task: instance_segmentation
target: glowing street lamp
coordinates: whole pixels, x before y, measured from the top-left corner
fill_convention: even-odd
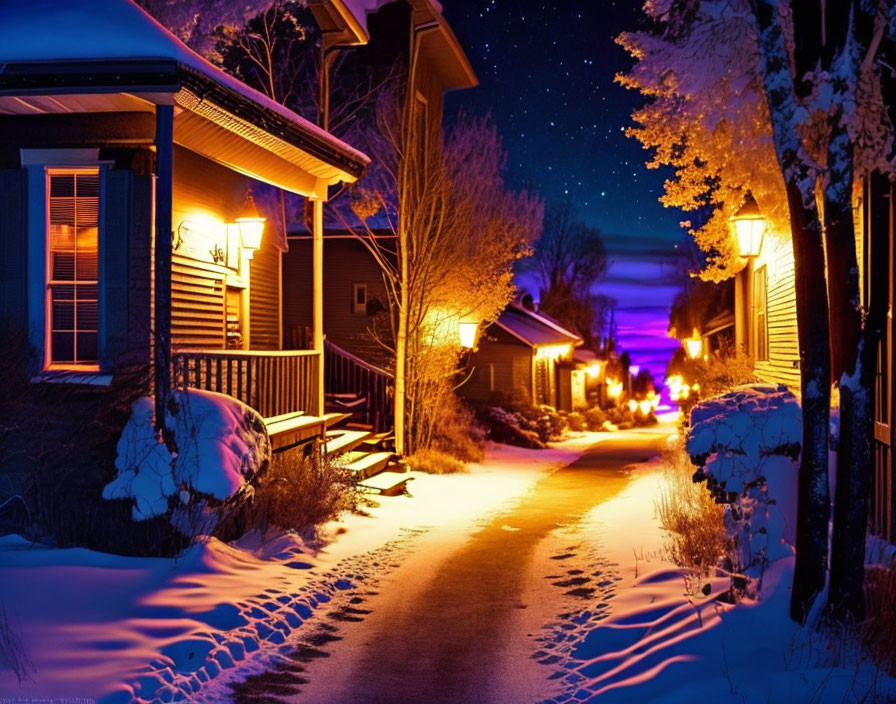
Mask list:
[[[743,204],[739,209],[730,219],[731,228],[738,242],[740,255],[746,258],[757,257],[761,249],[763,237],[766,229],[766,220],[763,216],[753,196],[748,192]]]
[[[474,349],[476,341],[478,329],[478,322],[459,322],[459,331],[460,345],[466,349]]]
[[[236,220],[240,230],[241,243],[247,259],[252,259],[255,251],[260,248],[266,219],[259,214],[250,188],[247,192],[247,199],[241,214]]]
[[[701,356],[703,347],[703,340],[696,328],[694,329],[691,337],[684,340],[685,347],[689,357],[693,360],[697,359]]]

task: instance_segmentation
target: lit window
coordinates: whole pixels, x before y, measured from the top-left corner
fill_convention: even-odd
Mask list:
[[[769,357],[768,342],[767,307],[767,267],[763,266],[754,271],[753,290],[753,323],[754,327],[755,355],[756,361],[767,361]]]
[[[50,171],[48,175],[49,208],[47,261],[48,289],[47,312],[49,347],[48,364],[58,366],[95,366],[98,362],[98,243],[99,175],[97,169],[69,171]]]

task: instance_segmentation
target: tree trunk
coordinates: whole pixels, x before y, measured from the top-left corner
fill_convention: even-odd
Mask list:
[[[815,175],[811,158],[806,152],[797,130],[800,120],[797,93],[805,87],[796,85],[794,68],[785,38],[777,0],[751,0],[759,45],[764,92],[772,126],[775,151],[786,186],[794,250],[796,305],[801,363],[801,384],[803,413],[802,450],[799,470],[796,559],[791,604],[791,618],[800,623],[804,623],[817,596],[824,589],[827,558],[830,501],[828,479],[828,454],[830,387],[829,335],[824,253],[820,220],[814,197]],[[820,45],[812,13],[798,16],[793,17],[796,42],[793,60],[799,67],[816,64]]]
[[[803,422],[801,459],[799,468],[796,559],[791,604],[791,618],[800,623],[804,623],[817,596],[824,589],[827,560],[830,501],[828,477],[829,414],[830,400],[830,370],[828,340],[828,310],[825,292],[825,265],[818,213],[812,204],[805,204],[801,191],[796,185],[788,184],[787,190],[790,209],[795,266],[796,303],[801,364],[801,382]]]
[[[868,521],[874,420],[873,405],[877,350],[887,313],[886,296],[876,296],[867,301],[868,310],[862,330],[862,313],[859,304],[858,272],[855,245],[845,237],[853,237],[852,209],[847,205],[849,230],[840,222],[827,225],[829,262],[835,257],[851,258],[851,271],[846,280],[846,289],[840,296],[847,304],[846,317],[849,327],[843,330],[845,362],[840,378],[840,424],[830,578],[830,609],[835,618],[857,622],[864,618],[864,553]],[[870,227],[869,240],[873,254],[870,277],[886,281],[888,244],[884,228]],[[832,204],[826,208],[826,213],[837,214],[836,207]],[[889,184],[884,179],[884,186],[887,192]]]

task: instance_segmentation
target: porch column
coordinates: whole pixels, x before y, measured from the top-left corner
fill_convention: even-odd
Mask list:
[[[312,237],[313,249],[313,349],[319,354],[318,365],[316,401],[317,407],[314,413],[318,415],[324,413],[324,342],[323,319],[323,200],[316,199],[312,201],[313,207]]]
[[[172,249],[172,190],[173,168],[173,105],[156,105],[156,133],[155,137],[156,153],[154,270],[154,319],[153,323],[155,420],[155,430],[165,431],[165,407],[171,389],[170,368],[171,338],[171,271]]]

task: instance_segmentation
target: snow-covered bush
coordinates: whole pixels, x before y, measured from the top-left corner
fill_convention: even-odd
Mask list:
[[[166,414],[166,425],[172,431],[175,450],[169,450],[153,428],[153,399],[141,396],[133,405],[130,418],[119,439],[115,464],[118,475],[103,489],[103,499],[133,499],[132,517],[136,522],[167,514],[176,529],[187,536],[211,533],[219,517],[217,508],[235,497],[252,495],[251,481],[266,469],[271,453],[265,425],[258,413],[234,398],[218,393],[191,389],[173,392]]]
[[[479,416],[480,420],[488,430],[489,438],[495,442],[533,449],[542,449],[546,446],[535,430],[531,428],[531,424],[522,414],[508,411],[500,407],[487,407]]]
[[[798,400],[783,386],[753,384],[734,388],[730,392],[700,403],[692,409],[686,443],[686,451],[698,469],[694,476],[695,481],[704,481],[716,501],[725,505],[725,522],[728,535],[737,543],[736,563],[730,568],[750,578],[760,578],[768,564],[778,558],[791,555],[795,539],[797,488],[797,462],[800,451],[802,416]]]

